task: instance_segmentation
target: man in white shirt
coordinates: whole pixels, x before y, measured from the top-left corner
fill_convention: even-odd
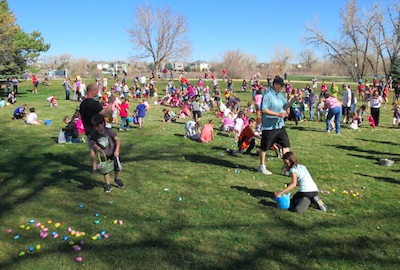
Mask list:
[[[352,96],[351,90],[348,85],[349,84],[343,84],[343,90],[344,88],[342,103],[343,101],[343,114],[344,116],[343,123],[349,123],[351,105],[351,94]]]

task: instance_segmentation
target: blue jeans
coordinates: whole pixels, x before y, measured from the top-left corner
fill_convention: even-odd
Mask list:
[[[72,137],[72,133],[70,132],[65,132],[65,134],[66,142],[79,143],[81,143],[81,140],[78,138],[74,138]]]
[[[311,103],[310,105],[309,112],[310,116],[310,120],[314,120],[315,116],[315,112],[314,112],[316,105],[315,103]]]
[[[120,129],[124,129],[125,125],[127,130],[130,129],[129,122],[127,117],[121,117],[121,120]]]
[[[335,117],[336,133],[340,133],[340,124],[342,113],[342,107],[340,106],[341,107],[336,107],[329,109],[326,121],[326,130],[329,131],[330,131],[330,123],[333,117]]]

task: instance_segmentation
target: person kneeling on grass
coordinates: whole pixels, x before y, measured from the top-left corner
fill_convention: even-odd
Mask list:
[[[122,170],[122,166],[119,159],[120,140],[117,134],[110,128],[105,127],[104,118],[98,115],[92,118],[92,123],[94,130],[90,137],[94,148],[97,154],[99,151],[101,156],[105,152],[106,158],[114,161],[114,166],[115,176],[114,180],[119,188],[124,188],[125,186],[121,179],[119,177],[120,171]],[[111,192],[111,186],[109,173],[104,175],[104,179],[105,183],[104,192]]]
[[[63,121],[67,126],[61,130],[65,132],[65,138],[67,143],[80,143],[85,141],[82,137],[82,139],[79,139],[79,132],[76,125],[76,120],[77,122],[78,118],[74,118],[72,121],[68,116],[63,117]]]
[[[249,124],[242,130],[238,138],[238,150],[234,151],[232,151],[232,154],[236,154],[238,153],[242,154],[244,150],[246,150],[246,154],[251,154],[251,151],[255,146],[254,130],[256,126],[256,119],[252,118],[249,119]]]
[[[291,200],[291,207],[295,212],[299,213],[303,213],[308,209],[312,202],[318,205],[321,210],[325,212],[327,211],[327,207],[319,197],[318,194],[318,188],[307,169],[304,165],[298,164],[298,160],[293,152],[288,152],[283,155],[282,159],[284,164],[285,169],[290,173],[288,174],[292,177],[292,181],[284,190],[277,192],[275,192],[275,196],[281,196],[285,193],[293,189],[298,186],[298,191]]]

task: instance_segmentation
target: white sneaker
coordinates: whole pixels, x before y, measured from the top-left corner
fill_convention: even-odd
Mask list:
[[[261,165],[258,167],[258,171],[262,173],[263,174],[268,175],[272,175],[272,172],[268,171],[270,170],[267,170],[265,165]]]

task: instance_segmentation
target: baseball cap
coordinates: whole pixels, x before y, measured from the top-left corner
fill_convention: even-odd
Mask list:
[[[284,84],[284,82],[282,78],[278,76],[274,78],[273,83],[274,84],[280,84],[282,87]]]

